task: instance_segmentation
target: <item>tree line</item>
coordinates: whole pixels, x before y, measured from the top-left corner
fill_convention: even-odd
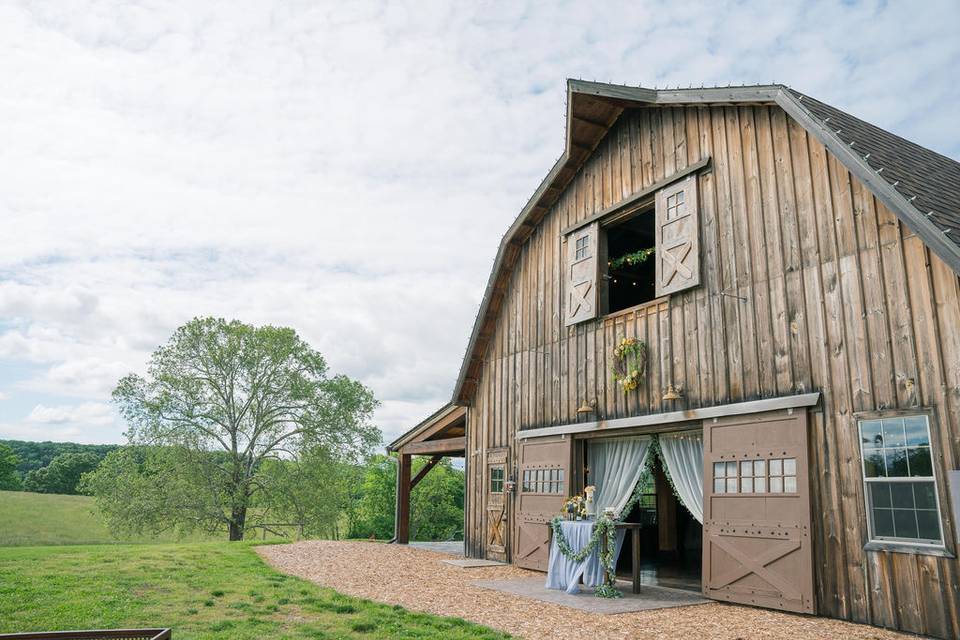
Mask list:
[[[93,470],[108,453],[118,448],[118,445],[93,445],[68,442],[40,442],[13,440],[0,440],[0,490],[25,491],[41,493],[78,494],[79,477],[84,473]]]
[[[118,382],[112,399],[128,425],[127,444],[107,451],[64,451],[41,466],[28,470],[22,487],[56,487],[57,492],[82,492],[94,496],[100,512],[116,535],[203,531],[237,540],[253,534],[335,538],[356,537],[385,539],[393,536],[395,459],[375,453],[383,438],[371,417],[378,404],[371,391],[358,381],[330,373],[324,358],[289,328],[251,325],[214,318],[197,318],[183,326],[152,355],[145,375],[130,374]],[[446,461],[434,467],[412,493],[411,535],[415,539],[456,539],[462,536],[464,474]],[[0,449],[0,484],[4,481],[4,468],[21,464],[12,448]],[[44,459],[28,446],[32,461]]]

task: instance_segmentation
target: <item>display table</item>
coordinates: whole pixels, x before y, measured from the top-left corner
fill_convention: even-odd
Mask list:
[[[574,563],[559,553],[556,539],[551,539],[546,588],[562,590],[572,594],[578,593],[581,579],[586,586],[594,587],[602,584],[605,572],[599,561],[599,551],[595,550],[580,563]],[[631,565],[632,583],[632,593],[640,593],[641,587],[640,558],[640,523],[617,522],[615,526],[617,530],[616,545],[614,552],[614,561],[615,565],[619,556],[626,531],[630,529],[632,545]],[[573,551],[577,552],[589,544],[595,522],[591,520],[583,521],[565,521],[561,523],[561,528]]]
[[[589,587],[595,587],[603,584],[605,572],[599,558],[599,548],[594,549],[582,562],[574,562],[559,552],[557,539],[551,538],[548,570],[545,588],[563,590],[570,594],[579,593],[579,585],[582,579],[583,584]],[[572,551],[577,553],[589,545],[595,524],[595,520],[583,520],[579,521],[561,521],[561,531],[568,542]],[[625,532],[618,528],[614,553],[614,563],[619,556]]]

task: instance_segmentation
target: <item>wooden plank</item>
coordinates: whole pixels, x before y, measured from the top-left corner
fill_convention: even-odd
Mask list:
[[[862,303],[851,201],[851,190],[849,174],[832,156],[827,156],[831,187],[832,216],[836,233],[837,258],[831,280],[836,283],[836,292],[831,297],[831,315],[842,327],[841,344],[833,363],[832,381],[835,386],[835,396],[838,401],[835,416],[838,453],[842,452],[839,466],[842,510],[845,516],[845,561],[849,586],[849,610],[851,619],[858,622],[869,622],[869,616],[862,547],[865,541],[861,523],[865,522],[865,510],[862,493],[862,472],[856,452],[859,446],[851,414],[864,408],[869,397],[869,372],[865,370],[869,365],[865,357],[866,341],[862,318]]]
[[[721,324],[728,328],[725,332],[728,376],[726,390],[727,399],[744,398],[744,371],[739,304],[737,299],[729,296],[737,289],[736,266],[737,243],[734,237],[733,219],[735,215],[732,200],[730,183],[731,179],[727,152],[726,115],[724,109],[714,108],[710,110],[713,139],[714,160],[716,181],[717,217],[719,223],[720,289],[712,292],[717,296],[722,315]]]
[[[724,286],[721,279],[722,267],[722,257],[720,251],[720,233],[718,217],[718,205],[716,173],[712,171],[705,174],[698,182],[701,197],[704,264],[704,294],[706,307],[703,318],[708,320],[709,330],[707,334],[710,347],[706,357],[707,365],[713,376],[712,402],[721,402],[729,399],[729,366],[727,360],[727,331],[724,321],[721,292]],[[710,109],[700,108],[697,111],[701,152],[708,156],[713,155],[713,128]]]
[[[402,455],[422,455],[442,453],[449,453],[465,451],[466,447],[466,442],[465,437],[456,437],[429,441],[410,443],[399,450]]]
[[[820,472],[833,477],[828,486],[828,501],[831,516],[828,524],[828,548],[832,550],[828,565],[835,573],[836,591],[823,597],[830,598],[828,610],[836,617],[847,619],[851,617],[852,588],[850,575],[861,571],[847,562],[848,540],[854,540],[850,544],[862,544],[858,537],[863,528],[862,521],[845,513],[843,496],[846,481],[840,472],[841,448],[840,431],[849,430],[850,405],[842,305],[837,272],[833,199],[828,154],[822,145],[808,138],[814,202],[813,220],[819,232],[817,248],[821,256],[819,269],[811,269],[809,297],[813,302],[807,306],[817,320],[823,353],[819,366],[815,368],[814,387],[819,382],[824,394],[824,459],[829,466]]]
[[[793,344],[791,340],[791,322],[795,334],[801,331],[796,319],[791,315],[788,289],[791,284],[787,277],[796,269],[787,269],[784,256],[787,251],[787,243],[796,242],[794,238],[786,237],[794,216],[792,175],[789,168],[789,150],[785,150],[787,135],[785,122],[774,119],[773,111],[782,115],[782,110],[765,107],[755,107],[758,140],[760,149],[759,158],[761,191],[763,195],[763,220],[766,243],[770,298],[770,317],[773,339],[774,395],[788,393],[794,390],[794,379]],[[793,278],[793,292],[799,291],[798,278]]]
[[[761,136],[757,133],[753,107],[741,107],[737,112],[740,125],[738,139],[741,146],[744,209],[743,224],[748,242],[743,246],[748,262],[747,276],[737,273],[740,285],[752,284],[752,297],[749,289],[740,292],[748,298],[747,304],[741,305],[751,316],[755,330],[746,329],[753,340],[745,341],[755,349],[757,368],[756,384],[745,387],[745,397],[768,397],[776,394],[775,360],[779,352],[775,346],[770,294],[770,278],[779,275],[779,264],[774,274],[770,269],[770,255],[777,255],[773,250],[779,242],[775,193],[776,183],[774,173],[769,125]]]
[[[877,213],[873,207],[874,197],[862,184],[856,183],[854,190],[854,205],[857,221],[859,256],[867,336],[867,345],[871,371],[871,406],[876,409],[896,407],[897,401],[894,386],[894,372],[891,359],[891,346],[887,316],[887,303],[881,261],[877,222]]]

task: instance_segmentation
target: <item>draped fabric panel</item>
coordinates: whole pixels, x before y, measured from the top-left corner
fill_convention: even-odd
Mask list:
[[[614,507],[618,515],[630,498],[644,468],[651,441],[649,435],[639,437],[602,439],[590,440],[588,448],[588,484],[595,486],[594,501],[596,514],[601,515],[606,507]]]
[[[683,432],[659,435],[659,441],[661,457],[677,494],[683,504],[699,523],[703,523],[703,438],[701,432]]]

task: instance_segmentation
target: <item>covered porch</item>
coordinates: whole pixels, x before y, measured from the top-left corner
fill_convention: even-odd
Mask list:
[[[438,463],[445,457],[464,457],[466,446],[466,407],[448,404],[388,445],[386,450],[392,454],[396,454],[398,461],[396,483],[395,526],[393,542],[401,544],[408,544],[410,540],[410,498],[412,490],[429,472]],[[430,458],[416,475],[412,477],[413,456],[424,456]]]

